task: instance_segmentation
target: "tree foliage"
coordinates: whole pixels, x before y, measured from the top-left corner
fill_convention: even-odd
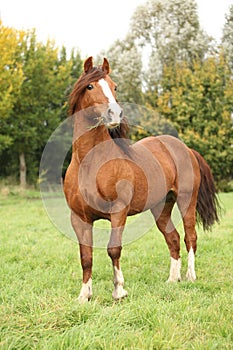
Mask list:
[[[131,28],[131,34],[136,43],[141,47],[146,49],[150,56],[149,61],[149,70],[147,76],[150,85],[153,85],[154,81],[160,77],[162,73],[163,64],[169,65],[174,64],[179,61],[185,61],[190,62],[194,59],[198,58],[203,59],[210,46],[210,39],[200,27],[197,11],[197,5],[195,0],[150,0],[145,5],[139,6],[132,17]]]
[[[233,105],[233,82],[232,78],[233,60],[233,11],[233,6],[230,6],[224,27],[221,47],[215,47],[206,33],[200,28],[196,0],[152,0],[137,8],[132,18],[128,33],[125,39],[115,41],[106,52],[102,52],[99,59],[102,63],[103,56],[108,58],[112,69],[111,76],[118,86],[117,97],[120,102],[127,102],[124,106],[125,112],[133,125],[137,124],[139,127],[132,128],[131,135],[134,140],[150,135],[165,133],[180,137],[186,144],[200,152],[206,159],[212,168],[215,178],[219,183],[233,179],[233,131],[232,127]],[[22,31],[6,27],[0,21],[0,160],[1,164],[0,176],[19,175],[23,170],[29,181],[36,182],[39,164],[44,146],[51,134],[63,119],[67,117],[68,97],[74,83],[81,73],[83,64],[80,53],[73,50],[68,59],[65,47],[59,50],[53,42],[49,41],[45,44],[38,42],[34,30]]]
[[[233,150],[232,146],[233,138],[233,129],[231,116],[233,103],[233,83],[230,71],[222,54],[217,57],[209,57],[203,63],[199,60],[195,61],[192,68],[188,66],[187,62],[177,63],[176,67],[172,66],[165,66],[163,78],[158,83],[159,93],[154,101],[155,109],[175,126],[179,136],[189,147],[193,148],[202,154],[210,165],[214,173],[215,177],[218,181],[223,177],[230,179],[233,175],[232,171],[233,159]],[[148,100],[152,102],[155,93],[148,92]]]
[[[70,88],[74,81],[73,74],[81,74],[81,58],[73,52],[70,59],[67,59],[65,47],[59,52],[54,43],[49,41],[45,44],[38,42],[34,30],[21,33],[20,39],[17,43],[15,50],[12,54],[15,58],[16,62],[14,66],[8,66],[8,70],[14,74],[14,67],[20,67],[20,84],[16,85],[15,89],[12,93],[14,97],[13,102],[8,106],[7,119],[2,112],[0,116],[1,128],[1,132],[3,136],[10,138],[11,142],[11,146],[6,151],[1,153],[1,161],[5,166],[6,176],[9,172],[15,172],[20,173],[21,186],[26,186],[26,172],[30,179],[36,179],[40,158],[38,156],[42,151],[50,135],[55,129],[66,115],[67,96]],[[9,36],[2,39],[6,46],[11,45]],[[14,161],[18,158],[18,162]],[[20,171],[16,168],[19,167]]]
[[[222,44],[223,49],[226,56],[229,64],[232,70],[233,70],[233,6],[232,4],[229,8],[229,12],[230,13],[226,14],[226,21],[223,29]]]
[[[0,119],[0,127],[2,120],[6,121],[12,111],[18,95],[19,94],[21,85],[23,81],[23,74],[22,67],[20,63],[17,59],[18,53],[18,49],[21,40],[24,34],[22,31],[18,31],[12,28],[4,27],[2,22],[0,20],[0,53],[1,51],[0,60]],[[9,146],[13,141],[9,134],[2,134],[2,126],[0,129],[0,153]]]
[[[141,75],[142,69],[142,61],[141,56],[137,48],[131,40],[130,37],[126,37],[126,39],[121,41],[117,39],[106,52],[102,52],[102,56],[107,56],[111,64],[111,76],[113,80],[117,82],[117,90],[118,100],[122,102],[138,103],[142,103],[142,79]]]

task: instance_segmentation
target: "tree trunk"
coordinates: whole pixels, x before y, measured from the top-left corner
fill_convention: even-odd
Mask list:
[[[22,151],[22,154],[21,152],[19,156],[20,166],[20,187],[24,189],[25,187],[26,189],[26,166],[25,155]]]

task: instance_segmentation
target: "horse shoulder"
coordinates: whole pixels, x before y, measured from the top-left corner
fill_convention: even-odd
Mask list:
[[[115,158],[103,164],[99,170],[96,179],[97,187],[98,191],[102,198],[113,201],[120,197],[124,196],[124,193],[128,193],[132,191],[131,187],[134,179],[134,172],[130,163],[128,159]]]

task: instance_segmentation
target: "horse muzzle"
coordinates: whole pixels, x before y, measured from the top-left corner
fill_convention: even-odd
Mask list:
[[[107,111],[105,116],[104,116],[106,128],[113,129],[119,126],[122,120],[123,116],[123,111],[120,106],[116,103],[112,103],[108,105]]]

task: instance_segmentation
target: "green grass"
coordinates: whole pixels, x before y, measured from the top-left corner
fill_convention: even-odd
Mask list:
[[[196,283],[191,283],[184,280],[179,284],[165,284],[168,275],[170,259],[166,245],[162,236],[155,228],[134,243],[125,246],[122,252],[122,267],[129,296],[121,302],[114,302],[111,297],[112,289],[112,270],[110,261],[105,250],[96,248],[94,252],[93,285],[93,298],[90,303],[83,305],[76,303],[81,285],[81,270],[77,245],[61,234],[53,227],[44,210],[41,202],[35,194],[28,199],[26,195],[8,193],[0,197],[0,216],[1,220],[0,233],[0,282],[1,286],[0,297],[0,349],[8,350],[19,349],[63,350],[72,349],[114,349],[118,350],[125,349],[175,349],[179,350],[188,349],[202,350],[221,349],[233,349],[233,225],[233,193],[222,194],[221,198],[225,209],[220,225],[216,225],[211,233],[205,233],[199,228],[198,250],[196,257],[196,270],[198,279]],[[187,265],[185,247],[182,243],[182,273],[184,278]]]

